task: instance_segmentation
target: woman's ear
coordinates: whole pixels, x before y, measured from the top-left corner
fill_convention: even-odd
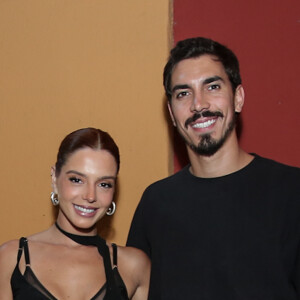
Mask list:
[[[242,110],[244,104],[245,94],[244,90],[242,86],[243,85],[239,85],[236,89],[235,91],[234,100],[235,112],[240,113]]]

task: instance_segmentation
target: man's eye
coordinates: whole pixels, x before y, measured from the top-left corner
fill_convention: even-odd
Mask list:
[[[187,91],[181,91],[183,92],[179,92],[176,96],[176,98],[180,98],[185,97],[189,95],[189,92]]]
[[[212,84],[214,85],[210,85],[208,88],[209,90],[213,90],[220,89],[220,85],[218,84]]]
[[[81,179],[80,179],[76,177],[70,177],[69,180],[74,183],[81,183],[82,182]]]

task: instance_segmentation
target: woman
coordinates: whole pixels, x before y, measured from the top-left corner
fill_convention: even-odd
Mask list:
[[[53,192],[51,194],[51,199],[54,205],[58,205],[58,215],[55,224],[45,231],[17,240],[10,241],[0,246],[0,299],[13,299],[22,300],[26,299],[93,300],[106,300],[147,299],[150,268],[150,264],[146,255],[138,249],[127,247],[122,247],[107,243],[97,235],[96,223],[104,216],[113,214],[115,209],[113,198],[120,161],[118,147],[108,133],[92,128],[76,130],[64,138],[60,146],[56,163],[51,170]]]

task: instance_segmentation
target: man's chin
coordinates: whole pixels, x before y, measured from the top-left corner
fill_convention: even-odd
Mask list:
[[[221,146],[218,145],[206,147],[202,147],[191,145],[190,146],[191,150],[192,150],[197,154],[202,156],[206,156],[209,157],[213,155],[219,150]]]

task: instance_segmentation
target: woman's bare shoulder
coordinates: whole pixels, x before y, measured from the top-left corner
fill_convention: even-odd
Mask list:
[[[142,272],[150,266],[150,262],[149,258],[142,250],[132,247],[130,247],[118,246],[118,265],[121,266],[125,266],[127,270],[130,269],[131,271],[138,272]]]
[[[148,261],[149,259],[147,255],[141,250],[133,247],[130,247],[118,246],[118,251],[120,252],[120,256],[123,256],[127,258],[128,259],[139,260],[143,260]]]
[[[118,268],[122,277],[124,280],[128,290],[131,291],[132,299],[146,299],[147,297],[149,285],[150,276],[150,272],[151,266],[149,257],[141,250],[131,247],[126,247],[118,246]]]
[[[0,245],[0,255],[7,255],[12,252],[16,252],[18,250],[19,246],[19,240],[14,239],[16,240],[11,240],[4,243],[5,244]]]
[[[5,243],[0,246],[0,269],[2,270],[6,269],[8,270],[13,269],[16,264],[17,260],[17,254],[19,246],[19,241],[17,240],[12,240]]]
[[[17,254],[19,246],[19,244],[18,240],[12,240],[5,243],[0,246],[0,271],[1,269],[0,276],[0,299],[13,299],[12,292],[10,285],[10,282],[13,271],[17,263]]]
[[[19,242],[20,240],[15,239],[4,243],[5,244],[0,245],[0,264],[5,263],[6,260],[10,260],[13,259],[16,263],[18,248],[19,250]],[[32,242],[37,242],[42,240],[46,240],[48,236],[47,235],[47,231],[43,231],[43,232],[36,233],[25,238]]]

